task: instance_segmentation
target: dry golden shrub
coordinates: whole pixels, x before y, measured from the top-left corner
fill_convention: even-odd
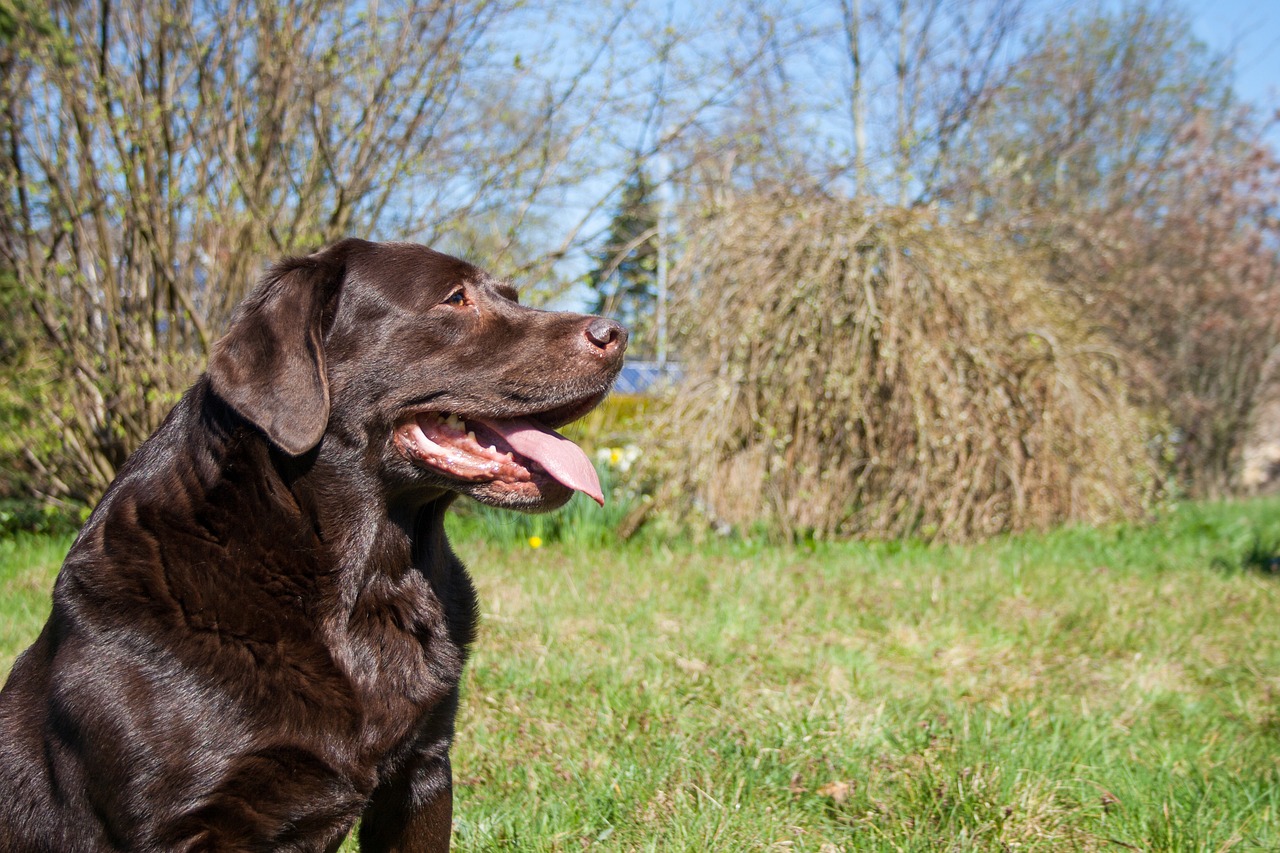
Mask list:
[[[668,494],[694,498],[715,521],[741,526],[763,525],[784,535],[896,537],[911,536],[959,540],[1071,521],[1099,522],[1140,515],[1157,490],[1156,476],[1144,443],[1144,417],[1126,401],[1116,358],[1015,248],[938,221],[925,212],[889,210],[867,215],[845,201],[754,195],[721,206],[699,224],[676,275],[673,314],[686,375],[660,427]]]

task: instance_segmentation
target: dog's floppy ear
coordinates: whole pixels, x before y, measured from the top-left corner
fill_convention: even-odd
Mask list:
[[[300,455],[317,446],[326,428],[329,414],[329,394],[323,345],[323,325],[326,307],[336,295],[345,274],[344,252],[329,250],[312,256],[285,261],[272,268],[234,312],[227,333],[213,345],[207,372],[213,391],[241,415],[261,429],[274,444],[290,455]]]

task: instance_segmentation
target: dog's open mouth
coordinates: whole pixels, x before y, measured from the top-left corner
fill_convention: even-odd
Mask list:
[[[514,486],[547,476],[568,488],[583,492],[603,506],[604,500],[598,475],[584,452],[574,443],[532,417],[491,419],[440,412],[421,412],[397,425],[393,438],[400,451],[419,464],[461,481],[473,483],[500,483]]]

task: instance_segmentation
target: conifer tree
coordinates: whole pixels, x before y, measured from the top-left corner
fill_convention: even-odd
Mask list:
[[[584,279],[593,292],[589,309],[594,313],[615,318],[627,325],[631,331],[630,352],[643,357],[652,355],[656,344],[654,337],[658,256],[657,225],[658,220],[654,189],[642,168],[638,168],[624,186],[621,200],[602,246],[594,256],[594,266]]]

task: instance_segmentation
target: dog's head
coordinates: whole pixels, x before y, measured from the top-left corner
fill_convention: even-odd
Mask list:
[[[553,430],[586,414],[605,397],[621,367],[628,334],[623,326],[604,318],[520,307],[513,287],[462,261],[418,245],[347,240],[308,257],[287,261],[275,266],[235,312],[228,333],[214,345],[207,374],[214,392],[286,454],[299,457],[325,442],[340,443],[377,469],[389,493],[411,496],[449,489],[490,504],[531,511],[560,507],[577,488],[602,501],[596,474],[581,450]]]

